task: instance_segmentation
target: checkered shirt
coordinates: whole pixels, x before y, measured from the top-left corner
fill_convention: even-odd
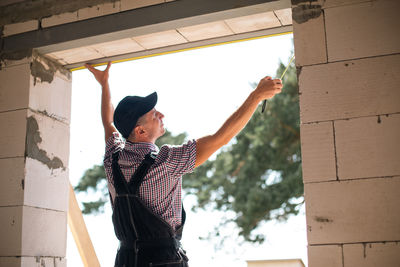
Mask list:
[[[104,163],[108,184],[108,188],[112,198],[114,200],[116,192],[115,191],[112,170],[112,154],[120,149],[119,164],[122,172],[126,180],[129,182],[133,174],[144,158],[147,153],[154,152],[158,153],[155,161],[144,178],[139,190],[139,196],[148,207],[167,222],[175,229],[182,224],[182,203],[181,197],[182,179],[182,175],[193,171],[195,165],[196,155],[196,142],[192,140],[180,146],[163,145],[160,149],[155,145],[151,143],[133,143],[122,138],[119,133],[115,132],[106,142],[106,149],[104,159]]]

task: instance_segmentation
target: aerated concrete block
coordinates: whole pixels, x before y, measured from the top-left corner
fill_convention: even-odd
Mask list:
[[[22,229],[22,245],[21,254],[13,254],[16,255],[33,256],[42,255],[49,257],[65,257],[67,233],[67,213],[58,211],[25,206],[22,207],[23,212]]]
[[[302,124],[301,127],[301,139],[302,159],[303,179],[304,183],[325,181],[336,180],[336,170],[335,153],[333,129],[332,122],[322,122],[324,123]]]
[[[400,262],[400,244],[397,242],[386,242],[384,243],[376,243],[354,244],[346,244],[343,246],[344,262],[344,266],[349,267],[379,267],[377,266],[394,267],[399,266]]]
[[[339,245],[325,245],[323,246],[308,246],[308,267],[343,267],[342,258],[343,257],[342,252],[342,247]]]
[[[400,26],[400,21],[398,17],[398,12],[400,9],[400,1],[380,1],[374,1],[325,9],[325,17],[328,58],[329,62],[342,60],[398,53],[400,52],[400,35],[396,33]]]
[[[63,13],[61,14],[52,16],[47,18],[43,18],[41,24],[42,27],[45,28],[58,25],[63,24],[74,22],[78,20],[78,12],[76,11],[74,12]]]
[[[25,177],[25,162],[24,157],[19,157],[15,158],[10,158],[0,159],[0,206],[7,206],[22,205],[24,199]]]
[[[121,0],[121,11],[125,11],[127,10],[139,8],[154,5],[164,3],[164,0]]]
[[[12,24],[6,25],[4,25],[3,34],[4,37],[21,33],[30,31],[37,30],[38,28],[39,22],[36,20],[31,20],[29,21]]]
[[[31,66],[30,86],[29,97],[29,107],[34,110],[38,111],[63,122],[69,125],[71,113],[71,103],[72,81],[70,72],[59,65],[47,59],[40,57],[36,57]]]
[[[83,20],[96,17],[107,15],[115,13],[120,12],[121,6],[121,2],[119,1],[118,1],[110,3],[106,3],[94,6],[81,9],[78,10],[78,18],[79,20]]]
[[[370,2],[375,1],[377,0],[318,0],[319,3],[321,3],[323,8],[327,8],[341,6],[348,5],[352,5],[365,2]]]
[[[300,5],[292,8],[293,27],[294,37],[294,43],[296,59],[296,66],[302,66],[325,63],[327,62],[327,58],[325,34],[324,16],[320,5]]]
[[[397,74],[400,67],[400,55],[394,55],[372,58],[355,60],[312,66],[303,67],[299,76],[300,100],[301,119],[302,123],[350,118],[364,116],[395,113],[400,112],[400,90],[397,88],[400,83],[400,75]]]
[[[400,240],[400,200],[399,196],[400,184],[400,176],[392,178],[361,179],[353,180],[305,184],[305,193],[306,213],[308,241],[309,245],[334,244],[370,242],[380,242]]]
[[[400,113],[388,116],[369,117],[346,120],[335,121],[336,150],[337,154],[338,175],[339,179],[349,179],[400,175],[400,144],[399,140],[400,134]]]
[[[9,267],[40,267],[38,266],[45,267],[67,267],[67,262],[65,258],[55,257],[42,257],[39,256],[35,257],[0,257],[0,266]]]
[[[67,212],[68,210],[69,182],[68,169],[59,168],[57,169],[51,169],[40,161],[27,157],[25,170],[26,174],[24,184],[24,205],[37,207],[61,211]]]
[[[11,206],[9,207],[0,207],[0,243],[0,262],[4,261],[8,262],[11,259],[7,259],[1,258],[5,256],[10,256],[21,255],[21,250],[22,242],[21,238],[23,221],[22,220],[22,206]]]
[[[0,112],[6,111],[10,111],[14,110],[28,107],[29,95],[30,63],[23,64],[14,66],[6,67],[0,70]]]
[[[290,8],[285,9],[275,10],[273,11],[280,21],[282,26],[291,25],[292,25],[292,9]]]
[[[0,125],[5,126],[2,129],[0,137],[0,148],[1,146],[0,154],[0,158],[17,157],[23,157],[25,153],[26,129],[27,124],[26,120],[27,114],[27,110],[25,109],[20,110],[5,112],[0,112]]]

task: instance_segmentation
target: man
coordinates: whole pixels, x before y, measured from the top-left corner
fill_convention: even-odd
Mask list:
[[[154,144],[157,139],[165,133],[163,122],[164,115],[155,109],[158,94],[154,93],[145,97],[133,96],[128,96],[122,99],[114,111],[111,101],[108,79],[111,63],[109,62],[105,70],[101,71],[88,64],[84,65],[92,72],[102,88],[101,114],[105,132],[106,148],[104,163],[113,210],[113,220],[115,232],[121,244],[116,257],[115,266],[137,267],[148,266],[157,266],[174,267],[187,266],[187,257],[179,242],[185,220],[185,212],[182,205],[181,194],[182,175],[191,172],[203,163],[216,151],[231,140],[247,123],[261,101],[272,97],[276,94],[281,92],[282,84],[281,79],[272,79],[268,76],[261,80],[256,88],[239,108],[233,113],[216,133],[194,140],[189,141],[181,146],[162,146],[159,150]]]

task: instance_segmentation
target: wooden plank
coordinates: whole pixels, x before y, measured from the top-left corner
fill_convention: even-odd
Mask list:
[[[74,191],[71,184],[69,184],[70,192],[69,205],[68,220],[68,224],[70,228],[79,252],[83,263],[85,267],[95,267],[100,265],[88,232],[84,221],[82,213],[78,205]]]

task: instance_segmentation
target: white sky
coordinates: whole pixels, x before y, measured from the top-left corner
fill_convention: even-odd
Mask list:
[[[252,89],[250,83],[258,82],[262,78],[268,75],[274,77],[280,60],[287,65],[293,47],[291,34],[286,35],[200,49],[115,64],[110,68],[110,86],[114,107],[125,95],[147,95],[154,91],[158,92],[159,99],[156,108],[165,115],[164,122],[167,129],[176,134],[186,132],[190,138],[198,138],[216,131],[228,117],[245,99]],[[206,236],[215,226],[222,215],[218,212],[202,211],[195,213],[189,211],[184,231],[183,246],[188,252],[190,267],[222,267],[246,267],[245,260],[258,259],[302,258],[305,263],[307,250],[305,217],[303,209],[301,214],[292,218],[286,223],[267,222],[257,229],[268,237],[263,245],[237,245],[234,239],[228,241],[222,250],[214,251],[215,242],[207,240],[199,240],[199,236]],[[72,185],[76,185],[85,170],[96,164],[101,164],[104,151],[104,135],[100,115],[100,101],[101,91],[99,85],[87,70],[73,72],[70,166],[70,178]],[[118,244],[111,221],[111,208],[107,205],[105,214],[96,216],[85,216],[85,220],[101,266],[113,266]],[[67,258],[68,266],[83,266],[71,235],[68,232]],[[189,210],[194,198],[188,197],[184,199],[185,209]],[[223,231],[234,234],[235,229],[221,229]]]

